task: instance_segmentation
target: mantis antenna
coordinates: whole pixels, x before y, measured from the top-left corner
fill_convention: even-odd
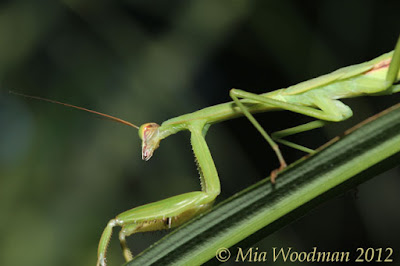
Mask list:
[[[104,117],[113,121],[121,123],[137,129],[139,129],[140,128],[136,125],[129,122],[113,116],[102,113],[96,111],[81,107],[53,100],[40,97],[36,96],[29,95],[15,92],[10,90],[9,93],[28,98],[44,101],[56,104],[62,105],[73,108],[91,113],[92,113],[99,116]]]

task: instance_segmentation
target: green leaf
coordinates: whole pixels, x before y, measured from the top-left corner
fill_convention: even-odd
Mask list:
[[[221,248],[229,248],[232,253],[236,250],[235,246],[246,247],[288,224],[301,216],[315,206],[345,191],[398,164],[400,157],[400,103],[386,111],[374,117],[370,122],[347,134],[331,145],[311,156],[301,159],[290,166],[279,177],[276,184],[272,185],[268,179],[262,181],[248,188],[219,204],[211,210],[177,229],[141,253],[126,265],[148,265],[152,264],[165,265],[198,265],[209,261],[218,262],[215,258],[217,250]]]

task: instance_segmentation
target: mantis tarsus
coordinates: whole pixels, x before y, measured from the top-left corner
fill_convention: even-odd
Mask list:
[[[298,84],[284,89],[277,90],[259,95],[236,89],[230,89],[230,96],[234,101],[209,107],[187,114],[170,119],[159,125],[155,123],[146,123],[139,127],[121,119],[80,107],[34,96],[20,95],[52,102],[90,112],[139,129],[139,135],[142,140],[142,159],[146,161],[150,159],[162,139],[183,130],[189,130],[191,134],[191,143],[200,174],[201,190],[179,195],[131,209],[120,214],[108,222],[99,242],[97,265],[106,265],[106,250],[112,234],[113,227],[122,226],[119,237],[125,259],[130,262],[132,255],[126,243],[126,237],[137,232],[153,231],[175,227],[183,223],[211,207],[215,199],[220,194],[220,186],[218,174],[206,142],[205,136],[210,126],[215,123],[245,115],[266,140],[276,153],[280,163],[280,167],[271,173],[271,182],[275,182],[275,178],[278,172],[287,166],[276,142],[310,153],[315,151],[282,139],[283,137],[321,127],[330,121],[335,122],[344,120],[352,116],[352,109],[337,99],[356,97],[366,95],[385,95],[400,92],[400,84],[394,84],[400,80],[400,37],[394,51],[384,54],[373,60],[360,64],[342,68],[331,73]],[[284,130],[268,135],[251,113],[265,112],[273,110],[287,110],[309,116],[318,119],[309,123]]]

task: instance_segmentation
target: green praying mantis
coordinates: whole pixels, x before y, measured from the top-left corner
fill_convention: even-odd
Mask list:
[[[205,140],[206,133],[212,124],[245,115],[265,139],[275,152],[281,165],[271,173],[271,180],[273,184],[278,173],[287,166],[276,142],[309,153],[315,152],[310,149],[283,139],[284,137],[324,126],[327,122],[337,122],[342,121],[352,116],[352,110],[338,99],[356,97],[366,95],[386,95],[395,93],[400,91],[400,84],[396,84],[400,79],[400,36],[394,51],[382,55],[368,62],[342,68],[328,74],[289,87],[258,95],[236,89],[230,89],[230,96],[233,101],[209,107],[170,119],[159,125],[155,123],[146,123],[139,127],[127,121],[108,115],[84,108],[48,99],[16,93],[20,95],[60,104],[96,114],[138,129],[142,144],[142,159],[146,161],[150,159],[162,140],[180,131],[189,130],[191,134],[191,143],[201,180],[201,191],[190,192],[134,208],[118,215],[109,221],[101,236],[98,248],[97,266],[105,266],[107,247],[111,238],[113,228],[117,226],[122,227],[119,237],[125,260],[130,261],[133,257],[131,252],[126,243],[126,237],[135,233],[173,228],[178,226],[209,209],[220,192],[220,184],[217,171],[209,149]],[[309,116],[318,119],[306,124],[279,131],[269,135],[251,114],[274,110],[287,110]]]

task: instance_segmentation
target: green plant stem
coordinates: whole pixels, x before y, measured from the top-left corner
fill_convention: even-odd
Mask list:
[[[301,216],[311,208],[324,201],[398,164],[400,156],[400,105],[396,105],[389,111],[376,117],[370,122],[344,136],[340,140],[311,156],[301,159],[290,166],[279,177],[275,186],[266,179],[248,188],[219,204],[207,213],[200,216],[174,231],[147,249],[126,265],[148,265],[152,264],[165,265],[197,265],[202,264],[214,258],[217,250],[221,248],[229,248],[235,245],[245,245],[258,240],[286,225]]]

